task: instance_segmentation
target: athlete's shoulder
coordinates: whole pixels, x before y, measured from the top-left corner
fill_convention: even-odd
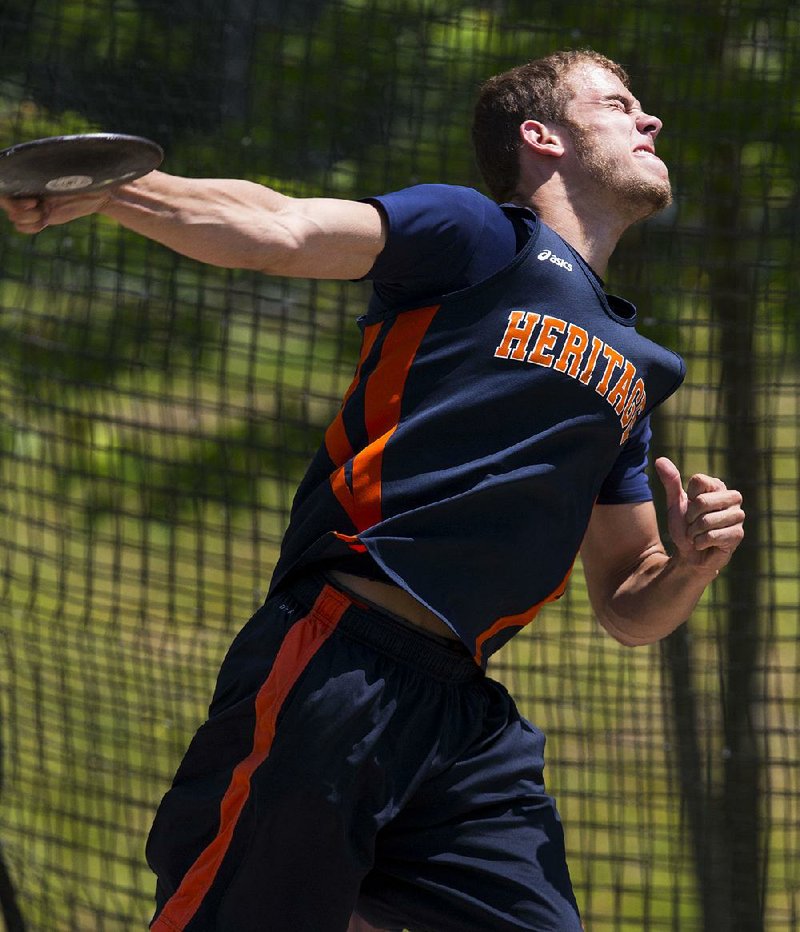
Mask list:
[[[388,229],[386,245],[367,277],[375,282],[401,286],[402,295],[390,295],[384,287],[382,296],[392,303],[403,303],[420,295],[440,295],[475,284],[505,264],[516,252],[516,238],[513,224],[500,206],[472,187],[433,183],[417,185],[365,200],[379,206],[386,216]]]
[[[482,226],[487,216],[496,216],[499,220],[504,216],[501,208],[492,200],[474,188],[441,183],[423,183],[364,199],[381,207],[387,217],[390,234],[417,235],[424,229],[440,235],[455,231],[464,226],[468,230],[474,230],[477,223]]]
[[[494,201],[473,187],[446,183],[431,182],[414,184],[377,196],[377,199],[405,197],[403,198],[421,198],[426,199],[457,198],[467,201],[494,203]]]

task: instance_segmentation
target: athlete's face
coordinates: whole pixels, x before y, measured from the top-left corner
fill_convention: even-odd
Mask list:
[[[671,189],[667,167],[655,153],[655,141],[662,125],[659,119],[644,112],[641,105],[615,74],[600,66],[586,65],[575,69],[566,79],[575,93],[567,106],[566,122],[577,163],[583,173],[627,206],[631,213],[644,217],[663,209],[671,203]]]

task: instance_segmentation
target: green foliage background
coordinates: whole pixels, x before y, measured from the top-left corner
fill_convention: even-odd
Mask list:
[[[492,673],[509,683],[525,712],[550,734],[548,776],[564,817],[575,885],[589,930],[788,930],[800,927],[800,651],[798,647],[798,265],[800,8],[788,0],[610,0],[606,3],[422,0],[7,0],[0,9],[0,146],[50,134],[96,130],[144,133],[163,144],[171,173],[248,177],[292,194],[358,197],[423,181],[480,184],[469,148],[469,114],[476,87],[489,74],[557,48],[591,46],[625,63],[644,106],[665,120],[659,146],[672,171],[677,197],[671,210],[629,234],[618,251],[609,286],[639,303],[645,333],[681,351],[690,367],[687,382],[658,419],[656,445],[683,468],[720,474],[747,495],[748,540],[685,629],[662,646],[627,652],[596,630],[580,579],[494,662]],[[3,707],[0,843],[28,928],[50,932],[142,928],[150,914],[152,882],[142,850],[152,814],[205,707],[227,642],[264,595],[296,484],[353,371],[365,288],[359,284],[290,282],[200,267],[100,220],[86,220],[27,239],[0,228],[0,701]]]

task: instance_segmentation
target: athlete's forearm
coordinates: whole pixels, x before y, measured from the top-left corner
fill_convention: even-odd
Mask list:
[[[741,495],[717,478],[698,473],[693,475],[684,491],[679,471],[671,461],[661,457],[654,464],[666,492],[668,530],[676,553],[669,557],[662,545],[653,502],[624,505],[596,505],[581,550],[585,575],[592,605],[602,625],[620,642],[630,646],[652,643],[668,635],[688,618],[708,585],[728,563],[743,538],[744,514]]]
[[[687,620],[707,587],[717,574],[716,570],[690,565],[678,554],[671,557],[661,550],[648,554],[615,588],[610,588],[603,603],[595,606],[599,621],[614,638],[627,646],[635,646],[653,643],[667,636]]]

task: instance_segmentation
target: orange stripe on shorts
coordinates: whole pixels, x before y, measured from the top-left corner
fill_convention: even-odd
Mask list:
[[[195,915],[212,885],[231,843],[235,828],[249,796],[252,776],[269,755],[275,735],[277,717],[288,695],[298,678],[334,630],[344,612],[351,603],[347,596],[326,585],[308,615],[296,622],[288,632],[267,678],[256,696],[256,719],[252,751],[234,769],[230,783],[221,801],[218,833],[188,870],[177,890],[167,902],[151,928],[156,932],[182,932]]]

